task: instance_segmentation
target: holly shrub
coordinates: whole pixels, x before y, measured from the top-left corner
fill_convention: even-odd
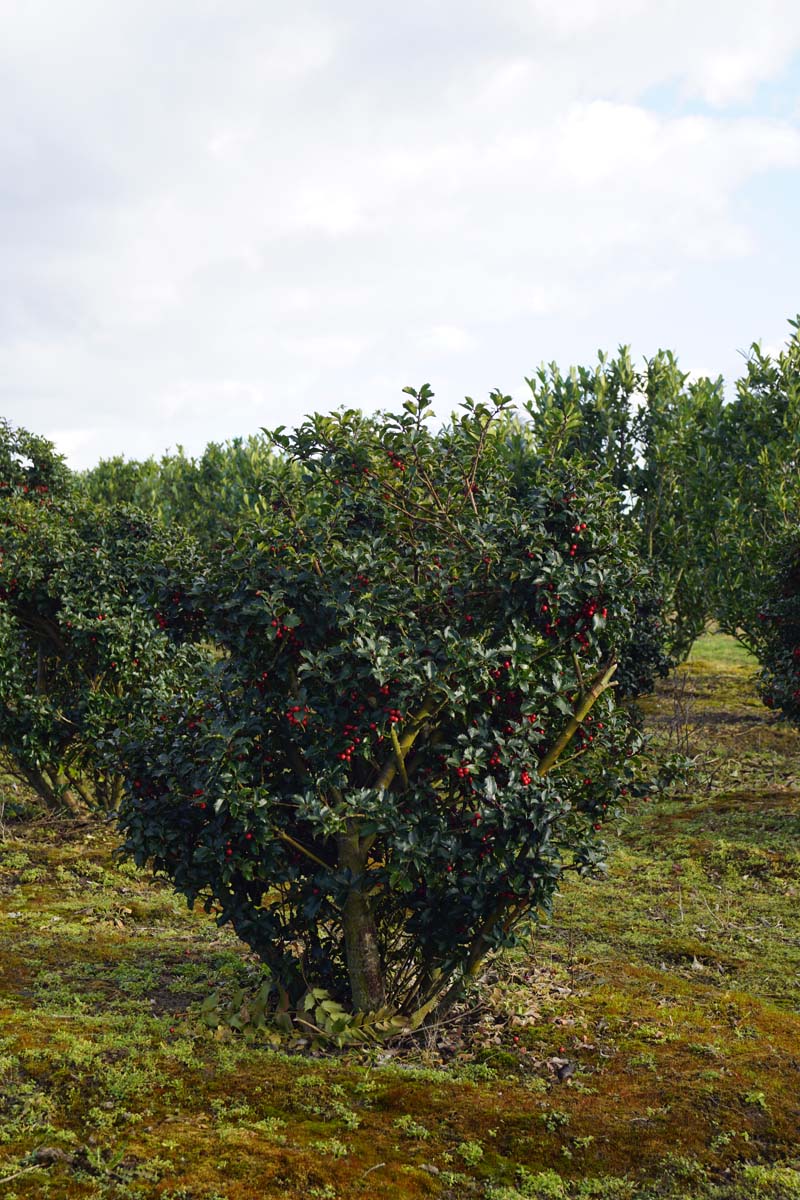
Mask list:
[[[79,498],[68,486],[68,475],[52,454],[53,471],[43,474],[51,450],[48,443],[18,430],[13,441],[36,456],[0,497],[0,742],[6,768],[34,790],[49,807],[79,810],[116,807],[123,782],[113,759],[102,761],[106,742],[136,706],[149,703],[160,687],[173,691],[185,657],[203,657],[195,647],[177,654],[160,627],[167,624],[161,610],[168,610],[173,627],[180,628],[179,595],[172,579],[173,568],[185,570],[191,558],[178,533],[161,530],[132,509],[105,511]]]
[[[669,622],[665,597],[656,578],[650,577],[643,580],[630,600],[633,618],[629,636],[619,641],[615,650],[618,660],[618,667],[615,676],[618,697],[635,698],[653,693],[657,680],[666,677],[675,665],[675,658],[666,652],[665,643]]]
[[[161,621],[176,644],[202,637],[217,647],[214,661],[195,662],[191,679],[136,715],[117,736],[127,775],[120,815],[127,853],[167,874],[191,904],[200,899],[256,951],[293,1004],[310,988],[362,1013],[390,1007],[418,1021],[449,1004],[489,950],[510,945],[539,909],[546,908],[566,872],[592,873],[603,865],[603,828],[623,801],[647,791],[640,733],[614,697],[614,646],[631,636],[642,569],[614,490],[581,473],[542,462],[517,480],[503,431],[511,400],[495,393],[489,406],[468,400],[449,426],[435,433],[426,422],[432,394],[427,386],[410,394],[401,413],[367,417],[355,411],[311,418],[293,433],[272,434],[287,463],[292,486],[275,485],[260,513]]]
[[[77,484],[87,497],[106,507],[128,503],[171,527],[180,526],[205,545],[220,544],[228,540],[242,519],[253,513],[270,493],[272,473],[286,470],[270,442],[261,435],[235,439],[224,444],[210,443],[198,459],[187,457],[182,450],[162,458],[139,461],[118,457],[104,461],[79,476]]]
[[[32,433],[25,429],[12,426],[6,419],[0,417],[0,501],[16,494],[41,504],[54,496],[66,494],[72,489],[72,476],[63,458],[48,439]]]
[[[761,617],[766,600],[785,577],[784,566],[793,556],[784,557],[784,548],[800,522],[800,316],[789,323],[793,331],[784,349],[775,356],[763,352],[757,343],[751,347],[745,373],[736,385],[736,397],[723,409],[713,439],[714,476],[708,502],[715,515],[713,534],[705,561],[708,586],[719,628],[735,637],[760,659],[774,654],[773,629]],[[776,546],[781,566],[775,567]]]
[[[594,436],[573,440],[571,434],[580,428],[580,417],[570,398],[572,387],[568,385],[566,395],[560,395],[555,404],[545,401],[540,409],[535,400],[525,405],[532,421],[522,422],[515,418],[507,421],[504,434],[515,480],[519,488],[532,470],[534,477],[541,474],[543,460],[551,465],[568,460],[572,471],[611,487],[617,496],[621,520],[628,524],[629,538],[641,543],[641,531],[627,501],[631,464],[615,465],[615,454],[598,455]],[[648,552],[643,559],[635,593],[629,595],[629,608],[634,617],[626,636],[616,626],[612,646],[617,662],[615,681],[618,697],[635,698],[653,691],[656,679],[665,677],[676,663],[666,645],[674,642],[678,615],[668,605],[663,584],[665,567]],[[556,367],[551,367],[554,379],[561,379]],[[609,416],[616,417],[618,407],[614,405]],[[542,402],[545,392],[540,392],[538,399]],[[612,364],[610,370],[617,371],[617,364]]]
[[[531,423],[526,436],[546,456],[589,463],[607,477],[617,492],[643,560],[647,563],[654,581],[641,596],[638,631],[627,648],[619,650],[621,667],[625,664],[630,689],[646,690],[676,662],[683,660],[714,609],[708,566],[715,553],[718,484],[714,437],[724,405],[722,381],[703,378],[690,382],[672,353],[662,351],[636,369],[627,347],[621,347],[615,359],[601,353],[595,368],[573,368],[565,374],[554,364],[542,367],[528,382],[532,397],[524,407]]]
[[[800,534],[796,529],[790,538],[784,538],[773,555],[779,566],[770,574],[769,593],[757,615],[761,629],[757,644],[762,668],[760,687],[762,697],[766,705],[779,711],[792,723],[800,726]]]

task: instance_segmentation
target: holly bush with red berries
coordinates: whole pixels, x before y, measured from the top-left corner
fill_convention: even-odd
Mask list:
[[[603,865],[603,829],[622,803],[648,789],[640,734],[614,696],[614,646],[629,637],[635,615],[630,600],[643,581],[640,559],[620,518],[617,494],[587,474],[546,464],[516,476],[503,428],[511,400],[495,393],[487,405],[468,400],[446,428],[434,433],[426,420],[432,392],[426,387],[410,394],[401,413],[369,417],[353,411],[311,418],[294,432],[271,435],[290,468],[291,487],[276,482],[263,512],[194,582],[176,611],[160,618],[174,643],[201,637],[217,648],[213,661],[195,662],[192,680],[137,713],[116,736],[116,755],[125,763],[126,785],[120,812],[126,853],[168,875],[190,903],[200,900],[257,952],[292,1004],[314,987],[357,1012],[395,1009],[417,1021],[448,1006],[490,950],[509,945],[549,902],[566,872],[590,873]]]
[[[715,607],[710,564],[718,554],[719,430],[724,404],[722,380],[694,379],[680,370],[674,354],[662,351],[636,368],[627,347],[621,347],[615,358],[601,353],[597,365],[561,371],[555,363],[541,368],[528,382],[532,395],[524,407],[529,422],[523,436],[546,455],[589,463],[614,486],[634,537],[653,579],[641,595],[638,630],[625,651],[619,650],[631,694],[652,689],[654,678],[665,675],[673,664],[684,659]]]
[[[0,501],[16,494],[42,504],[50,498],[68,493],[72,488],[72,476],[63,458],[48,439],[12,425],[4,418],[0,418]]]
[[[565,395],[558,393],[555,399],[543,390],[536,401],[528,402],[524,408],[532,420],[523,423],[513,418],[507,422],[505,435],[517,485],[523,485],[528,472],[541,475],[542,464],[569,461],[574,471],[611,486],[617,494],[622,520],[627,523],[630,537],[641,546],[641,530],[626,501],[629,489],[623,483],[632,464],[613,466],[613,456],[600,458],[594,437],[572,439],[583,418],[573,403],[574,381],[571,376]],[[677,616],[668,599],[674,589],[664,585],[665,569],[663,562],[655,562],[652,553],[645,553],[646,572],[641,573],[635,592],[628,596],[632,619],[625,637],[617,626],[614,630],[613,648],[617,663],[615,678],[617,695],[633,699],[653,691],[657,679],[665,677],[675,664]],[[555,367],[551,367],[554,381],[565,382]],[[611,412],[616,416],[620,406],[614,403]],[[619,364],[613,362],[608,370],[616,372]]]

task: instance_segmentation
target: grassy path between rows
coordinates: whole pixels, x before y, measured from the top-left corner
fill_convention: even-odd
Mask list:
[[[255,979],[257,966],[232,936],[130,866],[115,864],[109,828],[5,819],[0,846],[0,1192],[4,1198],[215,1200],[347,1200],[351,1197],[596,1200],[799,1200],[800,1177],[800,735],[782,726],[758,701],[750,681],[752,666],[729,639],[703,638],[689,661],[644,706],[656,740],[697,759],[689,791],[630,812],[615,834],[608,878],[568,886],[530,948],[490,967],[462,1019],[433,1032],[424,1045],[328,1054],[217,1035],[199,1024],[198,1005],[213,990]],[[558,1081],[566,1059],[572,1076]]]

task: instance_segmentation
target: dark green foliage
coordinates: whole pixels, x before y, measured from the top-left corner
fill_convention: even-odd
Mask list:
[[[645,579],[633,600],[633,621],[629,638],[618,647],[619,665],[615,676],[618,696],[632,698],[653,693],[657,679],[666,678],[676,661],[666,653],[664,645],[666,633],[665,601],[655,579]]]
[[[175,658],[154,614],[169,607],[174,623],[180,624],[180,598],[172,582],[172,566],[179,557],[184,572],[190,559],[176,531],[168,535],[132,509],[104,511],[68,492],[61,462],[43,440],[20,434],[17,439],[35,459],[35,467],[0,499],[0,739],[6,767],[51,806],[115,808],[122,784],[114,762],[99,766],[98,747],[134,706],[146,704]],[[65,494],[54,499],[49,488],[55,483]]]
[[[723,410],[716,434],[714,493],[717,497],[718,519],[707,545],[705,568],[720,628],[736,637],[756,656],[773,654],[771,636],[764,640],[766,626],[759,614],[763,609],[765,583],[774,576],[775,547],[791,536],[800,521],[800,318],[790,322],[793,332],[784,350],[774,359],[753,344],[744,377],[737,382],[737,397]]]
[[[785,540],[778,556],[779,566],[772,574],[768,597],[757,615],[760,628],[757,644],[762,670],[760,685],[761,695],[768,707],[780,710],[791,723],[800,725],[800,535],[796,530],[791,537]]]
[[[269,505],[183,600],[221,654],[186,691],[139,715],[120,740],[128,774],[121,816],[128,853],[168,873],[189,900],[204,899],[253,947],[295,998],[313,984],[361,1010],[389,1003],[417,1015],[447,1000],[490,948],[508,945],[538,907],[547,905],[565,871],[593,871],[602,862],[602,826],[623,798],[642,791],[639,735],[612,697],[608,655],[631,635],[642,577],[637,554],[620,522],[616,494],[592,479],[542,463],[518,478],[497,416],[508,411],[508,399],[495,394],[491,408],[468,401],[460,417],[438,435],[424,421],[431,394],[426,387],[396,416],[368,419],[355,412],[314,418],[276,442],[297,467],[292,489],[274,488]]]
[[[22,428],[14,428],[5,418],[0,418],[0,501],[15,493],[40,503],[69,490],[72,484],[71,475],[62,456],[58,454],[51,442]]]

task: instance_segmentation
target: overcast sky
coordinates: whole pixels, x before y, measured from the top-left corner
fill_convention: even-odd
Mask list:
[[[397,404],[403,385],[431,382],[442,412],[495,386],[523,399],[528,375],[543,361],[590,363],[598,350],[629,342],[638,360],[671,347],[685,368],[735,379],[751,341],[778,348],[800,306],[800,8],[796,0],[508,0],[344,0],[289,5],[268,0],[0,0],[0,414],[52,438],[76,467],[119,453],[138,458],[183,444],[188,451],[344,404],[373,408]]]

